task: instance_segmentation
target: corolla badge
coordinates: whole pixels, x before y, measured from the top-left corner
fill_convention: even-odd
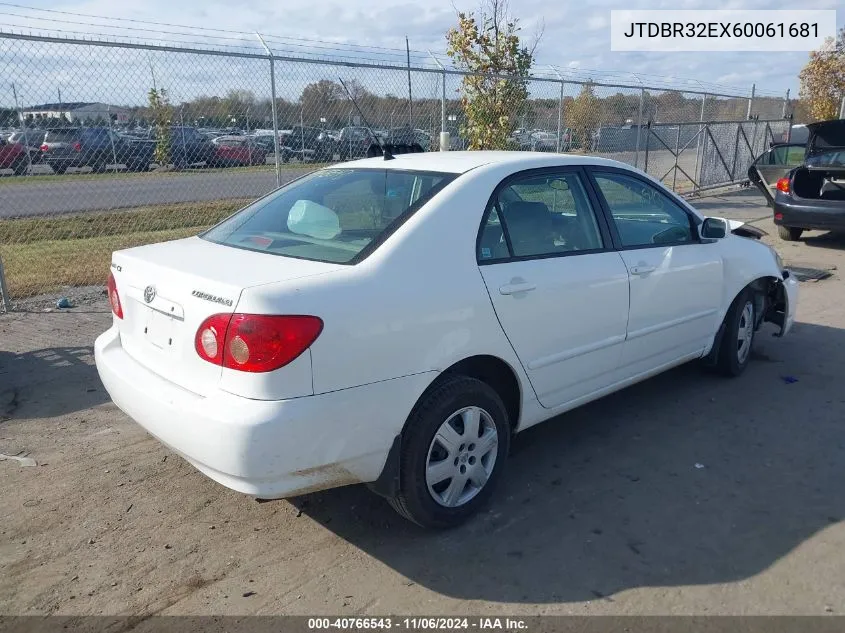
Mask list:
[[[154,286],[150,285],[145,288],[144,293],[144,299],[146,303],[151,303],[155,299],[156,295],[156,290]]]

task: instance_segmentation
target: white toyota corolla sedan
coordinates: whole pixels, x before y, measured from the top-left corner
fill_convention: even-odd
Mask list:
[[[726,220],[705,217],[654,179],[622,163],[591,157],[511,152],[456,152],[399,155],[392,160],[373,158],[321,169],[268,194],[199,236],[114,252],[108,286],[114,325],[95,341],[96,365],[113,402],[156,437],[218,483],[261,499],[278,498],[365,481],[406,517],[424,526],[443,527],[460,523],[486,501],[503,472],[512,435],[573,408],[696,358],[730,376],[740,375],[748,363],[756,330],[767,320],[785,334],[794,321],[798,285],[775,252],[759,241],[732,234]]]

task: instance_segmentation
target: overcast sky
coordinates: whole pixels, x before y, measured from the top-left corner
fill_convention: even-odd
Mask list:
[[[530,41],[541,22],[545,30],[536,52],[537,63],[577,69],[597,80],[609,77],[608,72],[635,72],[639,74],[678,77],[734,86],[746,93],[755,82],[759,93],[781,94],[788,88],[795,97],[798,87],[797,75],[807,59],[807,53],[627,53],[610,51],[609,25],[611,9],[691,9],[738,8],[749,9],[840,8],[838,0],[813,0],[806,5],[792,0],[673,0],[669,1],[615,0],[511,0],[511,13],[520,18],[524,36]],[[275,35],[377,47],[404,48],[404,37],[408,34],[412,50],[444,52],[444,34],[456,21],[452,0],[252,0],[245,2],[210,0],[144,0],[140,2],[116,2],[112,0],[10,0],[14,3],[69,12],[236,31],[257,31]],[[77,21],[81,24],[25,20],[26,10],[0,5],[0,23],[26,25],[32,29],[54,30],[60,28],[82,32],[132,33],[132,29],[151,27],[129,22],[111,22],[128,28],[108,31],[93,21],[67,15],[52,14],[59,20]],[[462,11],[477,8],[477,0],[454,0],[454,5]],[[142,36],[169,39],[179,36],[142,32]],[[845,10],[838,10],[839,27],[845,22]],[[402,61],[397,52],[384,51],[384,55],[396,55],[397,64]],[[33,16],[51,17],[43,13],[29,13]]]

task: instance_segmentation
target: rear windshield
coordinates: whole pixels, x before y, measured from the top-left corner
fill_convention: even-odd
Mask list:
[[[356,263],[365,257],[417,209],[455,178],[455,174],[432,172],[368,169],[324,169],[304,177],[255,202],[200,236],[206,240],[226,245],[291,257],[334,263]]]
[[[47,142],[67,142],[77,140],[79,137],[80,130],[75,128],[69,128],[65,129],[51,129],[47,130],[45,140]]]

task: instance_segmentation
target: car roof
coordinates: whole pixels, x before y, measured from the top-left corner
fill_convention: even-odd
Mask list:
[[[363,159],[334,165],[328,168],[369,168],[430,171],[460,174],[485,165],[494,164],[506,164],[525,169],[560,166],[601,165],[630,168],[632,166],[608,159],[571,154],[563,154],[520,151],[459,151],[439,152],[430,152],[399,154],[392,160],[386,161],[381,157]]]

